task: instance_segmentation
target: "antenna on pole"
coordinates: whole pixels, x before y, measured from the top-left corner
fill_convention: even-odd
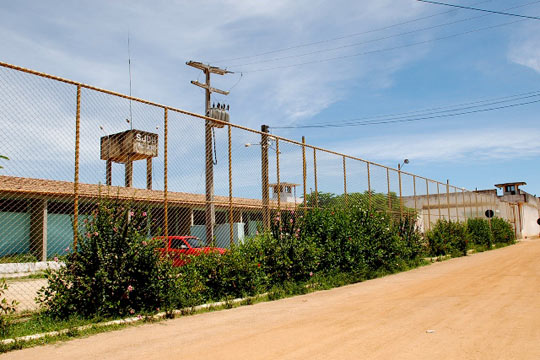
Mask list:
[[[130,127],[131,131],[133,129],[132,112],[132,102],[131,98],[132,94],[132,83],[131,66],[130,45],[130,33],[128,29],[128,36],[127,40],[128,48],[128,60],[129,80],[129,94],[130,98],[129,103],[129,119]]]

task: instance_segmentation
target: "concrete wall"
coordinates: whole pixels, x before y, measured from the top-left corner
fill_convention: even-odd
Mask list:
[[[14,254],[23,254],[29,252],[30,236],[30,214],[23,212],[0,212],[0,256],[4,256]]]
[[[524,238],[536,236],[540,235],[540,227],[537,223],[538,215],[538,208],[529,203],[525,203],[522,207],[522,218],[523,224],[522,235]]]

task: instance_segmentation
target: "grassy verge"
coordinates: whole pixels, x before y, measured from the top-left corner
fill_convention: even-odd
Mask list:
[[[338,273],[330,274],[316,274],[309,281],[299,283],[289,282],[273,287],[268,293],[239,300],[225,299],[217,305],[202,306],[180,310],[166,316],[157,316],[153,314],[141,315],[141,321],[103,326],[106,322],[118,319],[108,318],[99,318],[87,319],[75,317],[65,320],[59,320],[38,312],[25,314],[25,316],[12,317],[7,333],[0,334],[0,340],[13,339],[30,335],[60,331],[67,332],[34,340],[24,341],[17,341],[7,344],[0,343],[0,353],[18,349],[53,343],[60,341],[91,335],[103,332],[116,330],[137,324],[159,321],[164,319],[226,309],[280,299],[343,286],[408,270],[429,264],[427,261],[422,260],[406,265],[394,271],[382,271],[365,274]],[[77,327],[86,327],[80,331]]]
[[[201,306],[179,310],[165,316],[156,316],[156,314],[146,314],[141,316],[141,321],[109,325],[103,324],[109,321],[119,319],[109,318],[98,318],[88,319],[73,317],[67,320],[58,320],[38,312],[25,314],[12,317],[8,332],[0,335],[0,340],[13,339],[29,335],[59,331],[67,332],[53,336],[46,336],[40,339],[25,341],[17,341],[7,344],[0,343],[0,353],[7,352],[13,350],[54,343],[100,333],[167,319],[227,309],[264,302],[277,300],[318,291],[331,289],[414,269],[418,267],[429,265],[437,261],[443,261],[452,257],[446,256],[444,257],[419,259],[392,270],[384,270],[367,273],[343,273],[315,274],[309,281],[296,283],[288,282],[275,286],[267,293],[257,296],[240,299],[224,299],[217,305]],[[473,253],[488,250],[481,246],[472,248]],[[496,244],[494,248],[504,247],[511,244]],[[77,328],[83,326],[82,330]]]
[[[34,256],[30,254],[15,254],[11,255],[8,255],[0,257],[0,264],[9,263],[19,263],[36,262],[37,260],[38,259]]]
[[[27,280],[42,279],[46,278],[45,274],[44,272],[40,272],[38,273],[34,273],[27,275],[20,276],[6,277],[0,277],[0,279],[5,279],[8,283],[11,282],[18,281],[16,282]]]

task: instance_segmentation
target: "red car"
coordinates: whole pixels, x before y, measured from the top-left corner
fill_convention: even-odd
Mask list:
[[[194,236],[168,236],[167,238],[163,237],[158,237],[158,239],[163,240],[165,247],[158,249],[163,256],[169,256],[172,260],[174,266],[182,266],[189,262],[189,256],[197,256],[214,252],[221,254],[223,254],[228,250],[223,248],[211,247],[206,246],[200,239]]]

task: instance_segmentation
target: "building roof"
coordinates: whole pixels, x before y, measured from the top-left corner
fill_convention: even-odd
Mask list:
[[[279,185],[282,186],[300,186],[300,184],[291,183],[285,182],[280,182]],[[276,186],[279,184],[275,183],[271,183],[271,184],[268,185],[270,186]]]
[[[7,194],[14,196],[22,196],[36,198],[62,199],[74,197],[74,182],[8,176],[0,176],[0,195]],[[111,186],[79,183],[79,198],[84,199],[96,199],[100,196],[106,195],[124,200],[129,200],[162,203],[164,200],[164,192],[159,190],[151,190],[135,188],[129,188],[118,186]],[[205,195],[189,193],[169,191],[167,195],[168,203],[186,205],[193,207],[205,206]],[[233,197],[232,201],[235,208],[256,208],[261,209],[262,205],[262,201],[257,199],[239,198]],[[229,207],[229,198],[225,196],[215,196],[214,204],[218,207]],[[270,201],[270,207],[274,208],[278,206],[276,201]],[[289,206],[281,204],[284,209]]]
[[[527,185],[527,183],[525,182],[510,182],[506,183],[498,184],[493,185],[498,188],[503,188],[504,186],[511,185],[521,186],[522,185]]]

